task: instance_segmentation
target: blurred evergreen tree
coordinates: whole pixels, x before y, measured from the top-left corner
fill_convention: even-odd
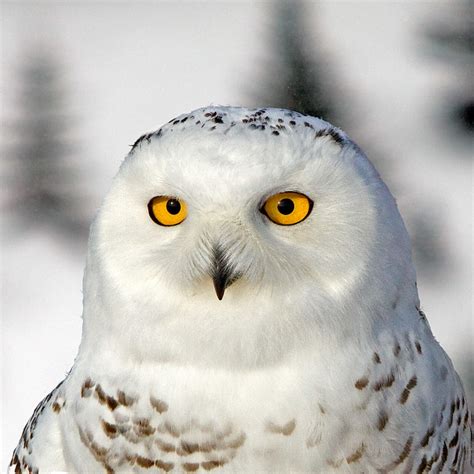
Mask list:
[[[293,0],[280,0],[270,4],[271,12],[273,19],[273,28],[270,35],[273,52],[273,62],[265,70],[266,76],[259,83],[263,85],[255,94],[259,106],[282,107],[321,118],[343,128],[333,97],[334,93],[329,81],[333,79],[329,73],[329,64],[310,41],[304,24],[309,5],[303,1]]]
[[[440,105],[440,114],[444,115],[445,121],[454,126],[460,131],[470,136],[474,130],[474,88],[472,84],[474,43],[474,0],[470,0],[466,2],[456,2],[451,10],[449,17],[439,21],[437,25],[434,25],[427,29],[425,35],[428,40],[429,53],[440,60],[450,64],[456,73],[456,83],[458,90],[447,93],[447,100]]]
[[[328,56],[321,48],[322,41],[312,40],[305,24],[307,18],[311,18],[316,4],[300,0],[278,0],[269,4],[269,10],[272,21],[272,27],[269,35],[270,61],[264,67],[264,77],[258,82],[259,90],[253,91],[255,107],[268,106],[287,108],[322,118],[343,129],[360,145],[385,180],[394,191],[399,187],[396,172],[380,150],[380,144],[371,130],[364,129],[367,125],[363,121],[354,120],[353,105],[344,98],[343,86],[329,63]],[[445,253],[441,238],[442,230],[426,206],[420,205],[405,216],[412,238],[413,250],[417,268],[428,278],[437,275],[445,264]]]
[[[84,207],[85,197],[82,190],[82,176],[75,158],[75,148],[71,134],[72,119],[67,110],[66,99],[61,80],[61,72],[55,57],[45,50],[36,50],[29,54],[19,74],[19,93],[16,119],[11,129],[13,144],[8,154],[9,183],[7,191],[10,211],[23,227],[36,226],[55,228],[75,240],[85,240],[88,232],[88,221]]]

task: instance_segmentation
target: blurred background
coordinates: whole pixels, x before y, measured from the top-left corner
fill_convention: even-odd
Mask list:
[[[474,404],[472,289],[472,189],[474,92],[472,84],[473,2],[361,2],[249,2],[185,2],[39,1],[1,2],[1,190],[1,359],[2,365],[0,422],[2,439],[1,466],[6,466],[24,425],[38,402],[64,377],[74,360],[81,334],[81,286],[89,225],[121,162],[135,139],[179,114],[209,104],[286,107],[324,118],[345,130],[367,152],[396,197],[413,242],[421,302],[436,337],[451,356]]]

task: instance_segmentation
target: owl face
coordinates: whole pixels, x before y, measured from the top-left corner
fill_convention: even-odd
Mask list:
[[[178,325],[188,317],[211,328],[222,325],[235,333],[244,313],[251,324],[274,324],[292,314],[291,325],[301,322],[323,326],[344,317],[345,306],[372,284],[372,299],[382,298],[376,286],[383,286],[385,292],[397,292],[398,276],[409,259],[405,231],[392,197],[369,162],[344,134],[321,120],[280,109],[249,110],[240,108],[210,107],[178,117],[156,132],[140,138],[123,164],[105,201],[92,232],[90,266],[94,265],[99,276],[91,286],[105,285],[108,304],[122,308],[139,306],[148,323],[160,321]]]

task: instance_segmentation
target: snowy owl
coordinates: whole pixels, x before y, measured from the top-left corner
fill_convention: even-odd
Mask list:
[[[138,138],[122,165],[92,226],[84,282],[83,338],[71,373],[37,406],[11,459],[11,473],[62,471],[78,473],[162,472],[305,473],[466,472],[470,463],[471,422],[463,388],[451,362],[433,336],[419,302],[408,236],[392,195],[363,153],[342,131],[319,119],[284,109],[206,107],[175,118],[158,130]]]

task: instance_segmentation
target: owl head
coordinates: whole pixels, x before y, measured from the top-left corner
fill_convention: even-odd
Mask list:
[[[157,131],[140,136],[123,163],[92,227],[85,281],[84,338],[94,341],[99,335],[115,351],[123,350],[141,360],[149,358],[241,364],[271,363],[316,340],[339,340],[368,332],[387,318],[388,311],[398,304],[412,304],[417,299],[408,237],[392,195],[362,151],[340,130],[319,119],[288,110],[268,108],[207,107],[176,117]]]

